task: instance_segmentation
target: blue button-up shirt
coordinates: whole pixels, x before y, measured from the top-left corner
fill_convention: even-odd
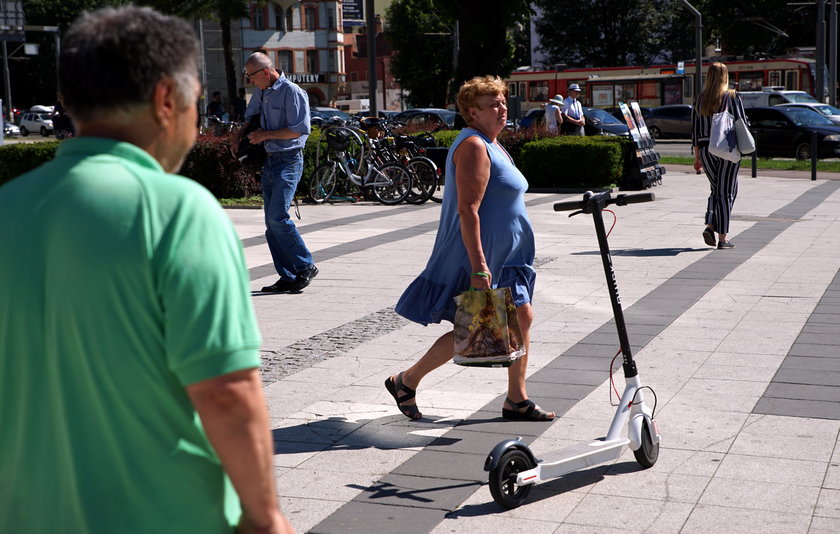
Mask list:
[[[308,97],[304,90],[290,81],[281,73],[279,79],[271,86],[263,90],[256,88],[253,93],[246,110],[245,117],[246,122],[259,113],[262,130],[277,130],[286,128],[303,135],[293,139],[271,139],[264,142],[265,150],[270,153],[298,150],[303,148],[311,130]]]

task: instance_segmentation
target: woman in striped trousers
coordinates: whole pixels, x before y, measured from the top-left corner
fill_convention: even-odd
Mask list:
[[[698,174],[704,169],[709,181],[711,190],[708,198],[705,219],[706,227],[703,232],[705,244],[722,249],[734,248],[734,244],[726,238],[728,232],[731,213],[738,190],[738,173],[741,161],[734,163],[710,154],[708,150],[712,116],[726,108],[727,103],[736,120],[740,118],[747,121],[741,100],[734,91],[729,89],[728,68],[722,63],[716,62],[709,66],[704,87],[692,109],[692,143],[694,154],[694,167]],[[716,243],[715,236],[716,231],[720,237]]]

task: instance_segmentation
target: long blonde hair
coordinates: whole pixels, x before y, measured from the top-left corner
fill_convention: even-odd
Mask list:
[[[728,89],[729,83],[728,70],[725,64],[719,62],[715,62],[709,66],[704,87],[698,98],[698,111],[701,116],[710,116],[718,112],[721,105],[724,92],[729,91],[731,98],[734,92]]]

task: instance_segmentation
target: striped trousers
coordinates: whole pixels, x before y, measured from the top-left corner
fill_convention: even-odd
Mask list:
[[[709,181],[711,190],[708,198],[705,216],[705,223],[712,226],[716,233],[728,234],[731,213],[738,191],[738,174],[740,162],[734,163],[708,153],[708,146],[700,146],[700,158],[706,175]]]

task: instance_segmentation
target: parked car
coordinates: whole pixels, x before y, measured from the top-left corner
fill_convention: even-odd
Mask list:
[[[344,121],[348,121],[352,120],[350,115],[338,109],[329,107],[319,107],[310,107],[310,121],[312,126],[321,126],[333,118],[337,117]]]
[[[840,109],[830,105],[817,102],[807,102],[805,103],[781,104],[777,106],[784,106],[799,107],[816,110],[821,113],[834,123],[836,124],[840,124]]]
[[[604,108],[605,110],[616,118],[623,123],[626,123],[622,112],[619,107],[611,107],[609,108]],[[648,114],[652,108],[648,107],[641,107],[640,105],[640,109],[643,118],[646,118]]]
[[[23,114],[20,125],[20,131],[22,136],[28,136],[30,132],[37,132],[44,136],[50,135],[53,131],[52,112],[32,112],[30,111]]]
[[[811,159],[811,132],[817,133],[818,158],[840,157],[840,126],[833,123],[826,117],[817,111],[793,106],[777,106],[773,107],[755,107],[745,109],[756,144],[757,156],[795,157],[797,159]]]
[[[583,109],[586,122],[584,131],[586,135],[629,135],[629,129],[623,121],[619,121],[605,110],[598,108],[593,108],[585,107]],[[519,128],[524,129],[543,126],[545,112],[544,108],[535,108],[528,111],[519,121]]]
[[[604,109],[584,107],[583,109],[585,121],[586,121],[584,131],[587,136],[598,135],[630,136],[629,129],[624,120],[619,120]]]
[[[418,127],[429,130],[460,129],[465,125],[459,114],[454,111],[440,108],[412,108],[395,115],[392,119],[403,123],[409,127]]]
[[[16,137],[21,134],[19,127],[13,123],[3,119],[3,133],[4,137]]]
[[[786,90],[782,87],[774,87],[765,88],[761,91],[744,91],[738,93],[745,108],[754,107],[772,106],[789,103],[818,103],[818,101],[811,95],[804,91]]]
[[[670,138],[691,138],[691,105],[677,104],[675,105],[666,105],[653,108],[643,117],[651,136],[655,139]]]
[[[544,125],[544,118],[545,112],[544,108],[534,108],[527,111],[524,116],[519,119],[518,123],[518,127],[522,129],[535,127]]]

